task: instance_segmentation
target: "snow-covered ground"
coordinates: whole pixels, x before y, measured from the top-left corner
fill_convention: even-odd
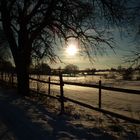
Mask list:
[[[132,124],[125,121],[119,120],[110,116],[76,105],[69,102],[65,103],[66,112],[71,115],[60,117],[59,118],[58,114],[60,110],[60,103],[55,101],[51,99],[45,99],[45,108],[40,108],[40,104],[42,107],[42,101],[44,101],[43,97],[36,99],[32,98],[27,100],[19,98],[11,102],[14,106],[16,105],[20,108],[24,110],[31,122],[39,124],[43,130],[51,135],[55,135],[55,139],[84,139],[91,140],[95,138],[98,139],[105,139],[103,138],[110,139],[140,139],[136,136],[140,136],[139,131],[140,133],[140,126],[136,124]],[[125,93],[103,90],[102,91],[102,108],[116,112],[135,118],[140,119],[140,95],[129,94]],[[83,76],[81,77],[64,77],[63,80],[68,81],[85,83],[94,84],[98,84],[99,80],[102,80],[102,84],[106,86],[117,87],[129,89],[136,89],[140,90],[140,81],[124,81],[120,79],[106,79],[102,77],[98,76]],[[64,96],[98,107],[98,89],[92,88],[68,85],[64,84]],[[60,95],[60,87],[55,85],[51,85],[51,95]],[[38,88],[46,94],[48,93],[48,84],[44,84],[38,83]],[[55,77],[51,77],[51,81],[59,83],[59,77],[53,76]],[[37,87],[37,83],[32,81],[31,81],[30,87],[36,89]],[[49,77],[41,76],[41,80],[42,79],[47,81]],[[3,129],[5,124],[1,121],[0,129]],[[48,114],[48,105],[50,109],[50,111],[54,113]],[[2,101],[0,108],[2,109],[3,103],[7,103]],[[8,110],[9,106],[2,111]],[[17,121],[21,122],[22,118]],[[31,126],[26,125],[29,129]],[[15,112],[14,111],[8,115],[14,113]],[[1,110],[1,116],[3,114]],[[47,136],[43,132],[43,135]],[[37,107],[39,103],[39,108]],[[16,121],[16,119],[11,119]],[[20,125],[16,127],[21,127]],[[27,102],[31,100],[31,102]]]
[[[112,79],[114,78],[106,78],[103,76],[96,75],[90,76],[86,75],[88,76],[84,76],[70,77],[63,77],[64,82],[65,81],[72,82],[82,83],[91,84],[98,84],[99,82],[99,80],[101,80],[103,85],[106,86],[112,87],[116,87],[130,89],[140,90],[140,79],[139,81],[137,80],[129,80],[131,81],[126,80],[122,80],[118,74],[118,78]],[[59,77],[57,76],[51,76],[51,81],[58,82],[59,82]],[[48,80],[48,76],[40,76],[40,79],[48,81],[46,80]],[[35,78],[37,77],[35,76],[34,76]]]
[[[78,105],[68,103],[65,107],[66,111],[66,115],[59,115],[60,109],[60,103],[56,100],[51,99],[47,98],[37,97],[27,97],[25,98],[17,95],[15,91],[13,90],[4,89],[0,88],[0,140],[26,140],[30,139],[39,140],[90,140],[98,139],[103,140],[138,140],[140,137],[140,126],[136,124],[132,124],[122,120],[119,120],[110,116],[78,106]]]
[[[120,92],[110,91],[106,90],[102,90],[102,108],[112,111],[129,116],[135,118],[140,119],[140,95],[124,93]],[[98,76],[83,76],[81,77],[63,77],[63,80],[66,81],[76,82],[94,84],[98,84],[99,80],[102,80],[102,84],[106,86],[112,87],[116,87],[130,89],[140,90],[140,81],[128,81],[112,79],[106,79],[102,77]],[[98,94],[99,92],[97,88],[79,87],[81,86],[66,85],[65,83],[64,88],[64,95],[75,100],[81,101],[84,103],[86,103],[97,107],[98,105]],[[51,94],[54,95],[59,95],[60,93],[60,87],[55,85],[51,85]],[[38,83],[40,90],[45,92],[47,95],[48,89],[48,84],[42,84]],[[51,81],[55,82],[59,82],[59,77],[55,76],[53,76],[52,78],[51,76]],[[36,88],[37,84],[36,82],[32,82],[31,87],[32,87]],[[41,79],[46,80],[47,80],[47,77],[42,76]]]

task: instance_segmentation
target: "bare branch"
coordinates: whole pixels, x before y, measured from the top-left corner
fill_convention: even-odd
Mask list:
[[[38,0],[38,1],[31,12],[30,13],[26,18],[26,21],[29,22],[34,15],[38,12],[38,10],[40,7],[43,1],[44,0]],[[26,9],[26,6],[25,7]]]

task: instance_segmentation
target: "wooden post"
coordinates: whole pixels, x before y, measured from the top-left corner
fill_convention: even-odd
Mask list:
[[[50,95],[50,77],[49,75],[48,84],[48,95]]]
[[[63,86],[64,86],[62,74],[60,74],[60,95],[61,109],[60,114],[64,114],[64,97]]]
[[[13,88],[14,86],[14,73],[12,71],[11,76],[11,82]]]
[[[40,84],[37,80],[37,91],[39,94],[40,88]],[[40,79],[40,75],[38,73],[37,75],[37,79],[39,80]]]
[[[2,81],[4,80],[3,76],[4,77],[3,75],[3,71],[1,73]]]
[[[99,108],[101,108],[101,80],[99,80]]]
[[[11,75],[11,74],[12,73],[8,72],[9,84],[11,84],[11,78],[12,80]]]
[[[7,82],[6,79],[6,71],[5,74],[5,82]]]

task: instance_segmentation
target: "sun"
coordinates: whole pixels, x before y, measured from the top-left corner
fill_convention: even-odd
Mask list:
[[[66,49],[66,53],[71,56],[73,56],[77,54],[78,50],[77,46],[73,44],[72,44],[68,45],[68,47]]]

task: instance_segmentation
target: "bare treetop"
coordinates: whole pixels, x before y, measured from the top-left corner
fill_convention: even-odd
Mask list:
[[[0,0],[0,20],[12,53],[16,67],[18,80],[18,84],[19,92],[23,93],[23,89],[28,89],[24,92],[28,93],[29,87],[29,67],[31,60],[33,54],[40,58],[47,56],[51,61],[55,60],[56,56],[54,50],[57,46],[58,39],[60,43],[67,42],[68,38],[74,37],[80,41],[81,52],[86,53],[89,57],[93,57],[90,52],[98,53],[103,51],[103,47],[109,46],[109,47],[113,48],[112,40],[110,36],[105,36],[104,28],[101,28],[105,25],[113,24],[118,25],[122,22],[126,1],[122,0],[118,1],[119,0]]]

